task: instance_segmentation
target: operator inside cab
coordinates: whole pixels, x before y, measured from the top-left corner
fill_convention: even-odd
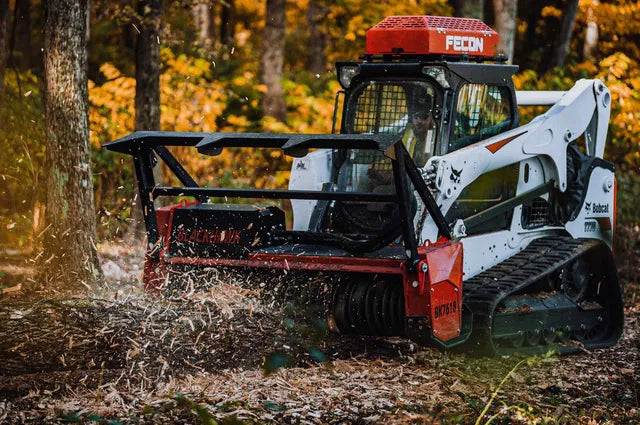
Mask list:
[[[437,93],[433,84],[426,81],[374,81],[361,82],[354,89],[354,94],[349,98],[346,108],[345,133],[368,134],[393,134],[402,135],[403,144],[418,167],[424,168],[429,158],[435,154],[438,135]],[[338,190],[381,193],[391,193],[395,191],[391,159],[379,151],[360,149],[353,149],[340,152],[339,169],[336,181]],[[376,203],[356,201],[335,201],[328,209],[327,220],[322,224],[334,230],[348,233],[379,234],[383,230],[391,235],[398,235],[402,232],[396,204],[390,203]],[[410,216],[417,212],[417,203],[412,190],[410,190]]]
[[[426,164],[427,160],[433,155],[435,146],[436,136],[436,124],[433,115],[433,97],[424,90],[415,90],[413,98],[413,102],[410,104],[408,122],[406,129],[403,135],[403,143],[416,164],[419,168],[423,168]]]

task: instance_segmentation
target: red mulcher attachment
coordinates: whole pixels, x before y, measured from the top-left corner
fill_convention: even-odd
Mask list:
[[[144,284],[147,289],[158,292],[165,284],[170,273],[188,266],[255,268],[330,272],[338,277],[339,308],[334,309],[340,331],[377,335],[409,335],[421,342],[436,342],[448,346],[463,342],[468,335],[462,330],[462,243],[450,241],[450,229],[418,170],[402,142],[401,135],[284,135],[144,132],[134,134],[107,145],[109,149],[134,155],[149,244],[144,271]],[[285,153],[299,155],[312,148],[346,148],[392,152],[391,160],[395,193],[207,188],[199,187],[165,146],[195,146],[201,154],[216,155],[224,147],[282,148]],[[315,230],[303,231],[286,230],[284,212],[277,207],[246,204],[212,203],[208,200],[227,198],[317,199],[395,204],[401,229],[398,234],[355,235]],[[411,193],[416,193],[429,211],[443,237],[435,244],[418,247],[409,209]],[[182,187],[157,186],[152,178],[156,154],[182,183]],[[193,196],[196,200],[156,209],[152,200],[162,196]],[[374,283],[382,275],[385,284]]]
[[[483,22],[477,19],[430,16],[389,16],[366,32],[366,54],[371,55],[432,55],[436,54],[451,55],[467,54],[471,56],[492,57],[499,39],[498,34]]]

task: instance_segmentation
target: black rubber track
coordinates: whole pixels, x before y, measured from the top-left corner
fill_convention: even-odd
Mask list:
[[[505,349],[497,344],[492,333],[494,316],[497,308],[503,300],[511,295],[528,293],[528,289],[534,294],[541,280],[561,271],[566,265],[580,257],[588,258],[588,261],[597,262],[603,277],[605,298],[600,297],[598,301],[606,309],[604,329],[597,337],[581,341],[585,348],[591,349],[615,345],[621,334],[623,322],[623,306],[620,286],[612,255],[608,247],[601,240],[587,239],[576,239],[566,236],[552,236],[538,239],[530,243],[527,248],[510,258],[464,282],[463,291],[463,301],[473,313],[473,329],[469,340],[461,346],[456,347],[456,351],[464,351],[479,355],[489,356],[512,353],[514,349]],[[580,350],[576,345],[545,345],[543,337],[539,345],[532,347],[523,347],[516,350],[525,354],[533,354],[547,351],[552,348],[563,353]],[[602,291],[598,285],[597,292]]]

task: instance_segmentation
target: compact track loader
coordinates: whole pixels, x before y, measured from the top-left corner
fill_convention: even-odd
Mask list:
[[[151,288],[161,286],[171,271],[202,267],[281,270],[288,273],[316,271],[332,277],[329,319],[341,333],[406,336],[417,342],[483,354],[534,353],[554,348],[561,352],[612,346],[620,339],[623,323],[622,295],[612,254],[616,209],[616,183],[613,165],[603,159],[612,96],[600,80],[579,80],[568,92],[516,92],[511,77],[519,69],[493,54],[499,36],[480,20],[426,16],[390,16],[367,32],[366,54],[357,62],[336,63],[343,101],[339,135],[137,132],[106,145],[107,149],[133,156],[148,238],[144,283]],[[193,146],[203,155],[215,155],[232,148],[278,149],[294,157],[288,190],[270,190],[200,187],[180,164],[166,146]],[[220,202],[230,198],[291,200],[294,221],[288,229],[282,208]],[[152,171],[159,157],[182,183],[181,187],[156,185]],[[551,106],[546,112],[525,125],[519,124],[517,104]],[[157,197],[191,197],[192,201],[155,209]]]

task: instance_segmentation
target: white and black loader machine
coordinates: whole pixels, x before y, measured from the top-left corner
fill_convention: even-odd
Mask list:
[[[611,102],[610,90],[599,80],[580,80],[567,92],[515,92],[512,76],[519,69],[494,53],[499,36],[480,20],[426,16],[389,16],[367,32],[366,54],[358,61],[335,64],[342,89],[335,100],[343,105],[338,135],[137,132],[109,144],[105,148],[133,156],[148,238],[144,280],[149,289],[159,289],[188,269],[224,267],[240,273],[259,270],[327,276],[331,287],[326,305],[329,322],[341,333],[407,337],[419,343],[487,355],[555,351],[564,352],[612,346],[619,340],[623,325],[623,299],[612,253],[616,207],[616,183],[613,165],[603,159]],[[202,187],[182,167],[168,147],[193,146],[202,155],[219,155],[223,149],[278,149],[294,157],[288,190]],[[182,184],[176,187],[155,183],[152,169],[161,159]],[[547,111],[523,126],[519,123],[518,105],[550,105]],[[284,211],[272,203],[256,207],[256,199],[291,199],[293,219],[287,224]],[[183,197],[179,204],[157,208],[154,201],[160,197]],[[228,202],[239,198],[250,200],[246,204]]]

